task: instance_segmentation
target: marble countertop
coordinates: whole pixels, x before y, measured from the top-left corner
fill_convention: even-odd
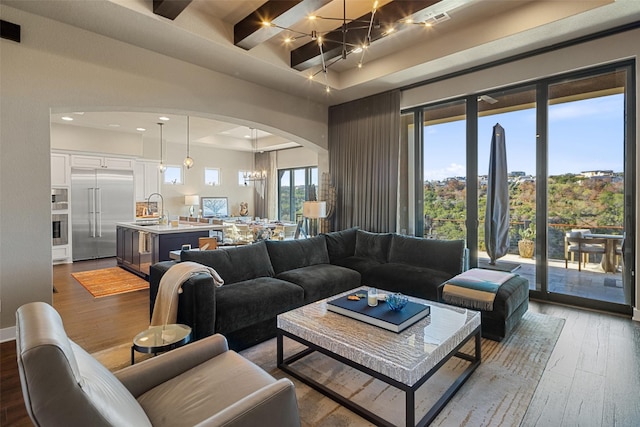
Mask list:
[[[119,226],[156,234],[167,234],[176,233],[193,232],[211,230],[222,230],[222,225],[206,224],[202,223],[192,224],[179,223],[177,226],[165,225],[145,225],[137,224],[134,222],[119,222],[115,224]]]

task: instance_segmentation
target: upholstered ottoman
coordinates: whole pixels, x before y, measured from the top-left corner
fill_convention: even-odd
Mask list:
[[[445,286],[448,282],[443,283],[439,289],[439,296],[441,301],[450,304],[462,306],[480,311],[482,323],[482,336],[496,341],[501,341],[508,336],[517,325],[528,308],[529,283],[527,279],[518,275],[515,275],[499,285],[493,301],[491,309],[483,309],[473,305],[456,302],[448,301],[445,295],[443,295]]]

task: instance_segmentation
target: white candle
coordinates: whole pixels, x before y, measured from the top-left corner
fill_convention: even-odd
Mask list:
[[[368,305],[374,307],[372,306],[377,306],[378,302],[377,296],[377,289],[371,287],[368,291]]]

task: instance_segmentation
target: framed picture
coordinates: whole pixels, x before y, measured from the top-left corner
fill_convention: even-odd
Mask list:
[[[202,217],[225,217],[229,216],[228,209],[228,201],[226,197],[201,197],[202,205]]]

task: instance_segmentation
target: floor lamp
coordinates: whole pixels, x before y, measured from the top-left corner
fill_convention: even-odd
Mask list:
[[[318,219],[322,218],[326,218],[326,201],[303,201],[303,216],[309,220],[309,235],[313,237],[317,235],[318,227]]]

